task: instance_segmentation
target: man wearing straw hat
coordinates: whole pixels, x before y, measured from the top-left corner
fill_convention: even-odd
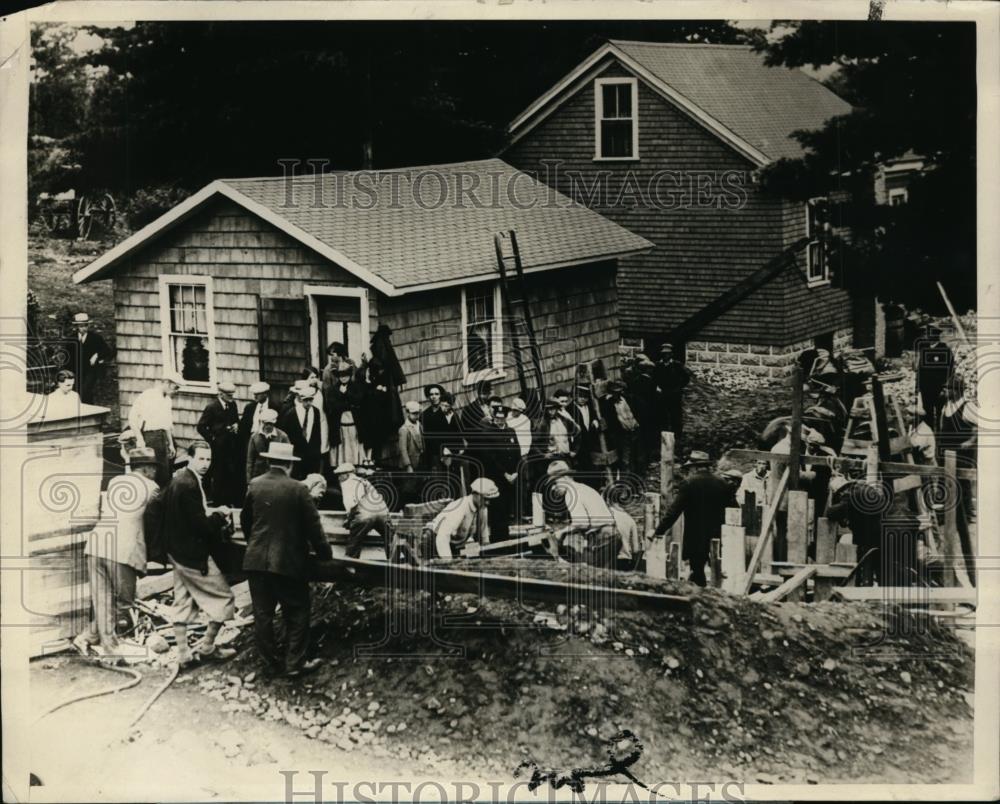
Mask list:
[[[332,551],[325,535],[317,509],[306,485],[289,477],[292,466],[299,461],[290,442],[272,441],[261,457],[268,461],[268,471],[251,480],[241,513],[241,526],[248,542],[242,568],[246,571],[253,607],[256,645],[269,675],[301,676],[319,669],[320,661],[307,659],[311,600],[306,573],[311,551],[321,559],[332,559]],[[285,628],[287,645],[284,656],[279,656],[274,631],[274,614],[280,603]]]
[[[70,359],[67,368],[76,373],[78,381],[77,390],[83,403],[93,404],[97,385],[104,373],[105,367],[111,356],[111,350],[99,333],[90,330],[90,319],[87,313],[81,312],[74,315],[73,324],[75,335],[70,350]]]
[[[693,450],[682,468],[694,470],[677,488],[675,495],[654,532],[654,537],[662,537],[683,513],[685,517],[682,558],[688,561],[691,569],[690,580],[700,586],[706,586],[705,565],[708,560],[712,539],[721,538],[721,528],[725,521],[726,507],[735,507],[735,488],[733,484],[713,472],[713,462],[705,451]]]

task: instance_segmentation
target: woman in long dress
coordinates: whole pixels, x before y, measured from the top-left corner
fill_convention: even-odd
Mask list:
[[[364,380],[359,376],[364,369],[341,365],[334,372],[335,382],[328,386],[327,395],[325,401],[330,430],[329,435],[330,455],[332,464],[351,463],[356,465],[369,457],[361,437],[366,391]]]

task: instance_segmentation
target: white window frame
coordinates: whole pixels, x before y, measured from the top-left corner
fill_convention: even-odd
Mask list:
[[[205,308],[209,361],[209,380],[205,382],[185,380],[180,390],[184,392],[214,394],[217,380],[216,337],[214,315],[214,286],[212,277],[203,275],[161,274],[158,278],[159,290],[162,358],[164,368],[180,373],[180,368],[174,365],[171,341],[170,310],[170,287],[181,285],[199,285],[205,287]]]
[[[824,253],[823,260],[823,276],[814,277],[812,267],[812,246],[817,242],[825,252],[825,247],[819,237],[814,240],[810,218],[810,207],[817,202],[829,202],[825,197],[816,197],[808,199],[804,206],[806,222],[806,235],[809,239],[806,249],[806,272],[807,286],[811,288],[829,285],[831,281],[830,274],[829,255]]]
[[[639,161],[638,79],[633,77],[615,77],[613,78],[597,78],[594,82],[594,99],[595,119],[594,123],[595,149],[594,161]],[[604,119],[603,114],[603,88],[607,85],[627,85],[631,86],[632,122],[632,153],[628,156],[602,156],[602,130],[601,123]],[[630,118],[619,118],[623,120]]]
[[[893,204],[893,198],[901,198],[902,200],[900,205],[908,203],[908,190],[904,187],[900,187],[896,188],[888,189],[887,198],[888,204],[891,206],[898,206]]]
[[[503,368],[503,312],[501,291],[499,282],[492,283],[494,313],[494,327],[492,345],[492,367],[469,372],[467,330],[468,330],[467,285],[460,288],[462,363],[463,385],[468,386],[484,380],[493,380],[505,378],[506,374]]]

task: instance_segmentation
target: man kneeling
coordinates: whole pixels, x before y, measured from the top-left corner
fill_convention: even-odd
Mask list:
[[[431,557],[450,558],[459,553],[468,540],[474,540],[483,544],[489,542],[488,508],[490,501],[499,497],[499,490],[494,482],[486,478],[479,478],[471,484],[471,493],[450,503],[424,528],[421,541],[421,553],[424,558]]]
[[[570,469],[567,463],[556,460],[548,467],[547,475],[552,485],[552,492],[555,497],[562,500],[569,514],[569,525],[556,534],[561,548],[573,560],[608,569],[614,569],[622,542],[617,529],[615,516],[600,493],[593,488],[577,482],[570,477]]]

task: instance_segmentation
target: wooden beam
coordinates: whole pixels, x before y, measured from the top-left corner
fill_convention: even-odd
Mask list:
[[[802,376],[801,367],[796,363],[793,368],[790,380],[792,387],[792,403],[790,441],[788,469],[789,473],[787,487],[789,492],[799,491],[799,483],[800,463],[798,459],[802,452]]]
[[[645,546],[644,557],[646,574],[656,578],[667,578],[667,548],[668,540],[665,536],[658,538],[652,538],[657,524],[657,514],[659,507],[660,496],[654,492],[647,492],[644,496],[644,530]]]
[[[893,451],[891,447],[884,395],[881,383],[877,376],[872,376],[870,381],[872,390],[872,402],[877,435],[878,458],[879,462],[889,461]]]
[[[940,466],[912,464],[888,461],[879,463],[879,471],[888,474],[899,475],[944,476],[944,469]],[[803,455],[799,459],[807,465],[821,465],[833,468],[852,468],[865,469],[867,462],[863,459],[842,457]],[[763,460],[778,463],[789,463],[789,456],[762,450],[740,449],[731,449],[725,454],[730,458],[742,461]],[[959,468],[956,473],[958,478],[975,482],[977,478],[977,469]]]
[[[748,594],[755,574],[765,549],[770,549],[771,543],[770,535],[774,524],[778,507],[786,489],[788,478],[788,469],[783,472],[771,502],[766,511],[759,538],[753,555],[747,569],[746,579],[744,585],[743,594]]]
[[[857,549],[857,545],[850,543],[844,543],[838,542],[835,546],[835,557],[836,563],[844,563],[856,565],[858,560]]]
[[[924,605],[928,603],[952,603],[977,604],[978,597],[976,588],[946,587],[836,587],[832,595],[850,601],[881,601],[886,603]]]
[[[751,598],[763,603],[771,603],[776,602],[784,598],[801,589],[812,576],[817,572],[817,565],[808,565],[799,570],[790,578],[780,585],[777,589],[764,593],[757,593]]]
[[[828,565],[835,560],[836,536],[835,525],[825,517],[818,517],[816,527],[816,542],[815,557],[817,565]],[[814,600],[820,602],[830,599],[833,587],[833,583],[826,578],[817,575],[814,585]]]
[[[680,580],[681,551],[679,543],[675,541],[668,544],[666,567],[666,575],[669,580]]]
[[[788,504],[787,547],[787,562],[805,564],[807,551],[808,523],[808,492],[791,490],[787,492]]]
[[[713,587],[720,588],[722,584],[721,553],[721,539],[712,539],[710,542],[709,562],[711,575],[711,582]]]
[[[961,496],[962,491],[957,479],[957,453],[953,450],[946,450],[944,454],[944,470],[948,489],[953,493],[944,510],[944,523],[942,533],[942,540],[945,559],[944,566],[944,578],[946,582],[956,582],[962,587],[971,589],[972,585],[966,570],[964,552],[962,548],[957,519],[959,512],[958,507],[962,505]]]

